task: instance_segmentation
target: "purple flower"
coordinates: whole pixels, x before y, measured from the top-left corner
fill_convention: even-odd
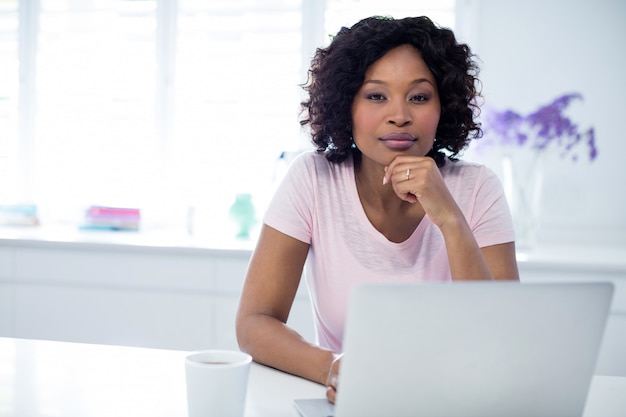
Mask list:
[[[561,96],[549,104],[541,107],[533,113],[523,116],[510,109],[502,111],[487,109],[484,113],[483,121],[484,141],[492,145],[529,147],[541,152],[552,145],[560,149],[562,157],[577,161],[579,156],[576,152],[576,147],[584,147],[590,160],[594,160],[598,153],[595,140],[595,131],[593,127],[583,131],[569,118],[564,115],[565,110],[573,100],[583,100],[582,96],[578,93],[572,93]]]

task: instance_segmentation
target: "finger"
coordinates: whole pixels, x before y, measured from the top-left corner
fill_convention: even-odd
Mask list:
[[[412,204],[417,202],[419,199],[415,194],[411,192],[406,192],[401,198],[401,199]]]
[[[403,168],[398,169],[398,173],[397,176],[399,177],[398,182],[408,181],[413,178],[411,176],[411,172],[412,168],[407,166],[406,170]]]
[[[416,193],[416,185],[415,180],[419,178],[420,172],[418,168],[413,164],[404,164],[396,166],[396,167],[391,177],[391,183],[394,191],[399,198],[410,203],[414,203],[418,201]]]
[[[402,181],[402,177],[404,174],[404,180],[408,179],[406,175],[410,175],[410,165],[403,165],[394,164],[384,168],[385,172],[383,179],[383,185],[388,184],[386,183],[392,182],[392,178],[396,182]]]
[[[383,185],[392,182],[392,179],[398,182],[398,176],[400,172],[407,169],[401,162],[396,159],[394,159],[390,165],[385,167],[385,173],[383,179]]]
[[[334,387],[330,386],[328,386],[326,392],[326,396],[330,403],[334,404],[336,400],[336,390]]]
[[[427,157],[399,155],[392,160],[387,167],[387,171],[392,170],[392,171],[401,166],[404,165],[414,164],[415,163],[425,159],[432,159]]]

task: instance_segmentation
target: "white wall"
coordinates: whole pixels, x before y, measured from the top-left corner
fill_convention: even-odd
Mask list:
[[[622,0],[458,0],[458,32],[461,39],[469,44],[482,61],[481,77],[486,104],[503,109],[510,108],[525,114],[565,93],[580,92],[585,101],[571,106],[581,127],[594,125],[599,154],[596,161],[572,163],[551,155],[545,162],[540,242],[576,244],[626,244],[626,164],[623,150],[626,145],[626,62],[626,2]],[[497,165],[491,157],[474,154],[470,148],[464,158]]]

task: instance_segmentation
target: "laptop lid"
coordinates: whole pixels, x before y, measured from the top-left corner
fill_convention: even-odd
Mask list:
[[[335,417],[402,416],[454,417],[515,416],[533,417],[581,416],[594,369],[614,288],[610,283],[523,284],[515,282],[459,282],[447,284],[376,284],[360,286],[353,291],[349,305]]]

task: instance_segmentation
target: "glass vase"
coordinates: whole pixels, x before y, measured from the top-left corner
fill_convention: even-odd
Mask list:
[[[503,174],[505,191],[511,211],[516,237],[516,248],[526,252],[536,246],[539,238],[541,222],[541,205],[543,185],[542,157],[538,151],[520,150],[503,157]]]

